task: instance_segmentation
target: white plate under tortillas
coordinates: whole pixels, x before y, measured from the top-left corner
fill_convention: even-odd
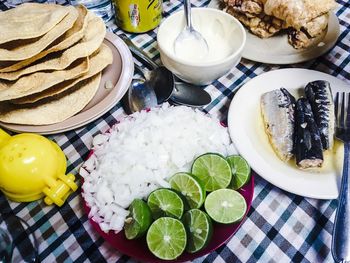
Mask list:
[[[52,134],[59,133],[79,128],[97,119],[109,110],[119,102],[126,92],[131,82],[133,76],[134,68],[132,55],[124,42],[116,35],[108,32],[103,42],[112,49],[113,59],[113,63],[106,68],[102,73],[102,78],[98,89],[93,99],[80,112],[64,121],[50,125],[41,125],[37,126],[12,124],[0,122],[1,127],[17,132],[30,132],[42,134]],[[111,86],[110,90],[105,88]],[[106,86],[106,82],[110,84]]]

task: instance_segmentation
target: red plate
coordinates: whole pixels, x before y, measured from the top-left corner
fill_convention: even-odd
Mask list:
[[[245,199],[247,204],[247,210],[242,221],[235,224],[229,224],[227,225],[214,223],[213,237],[207,247],[200,251],[192,254],[185,252],[176,260],[170,261],[166,261],[156,258],[148,249],[145,237],[137,240],[129,240],[125,238],[124,231],[122,231],[116,234],[112,231],[106,233],[102,231],[97,223],[91,219],[88,219],[97,232],[113,247],[120,252],[142,262],[158,263],[171,262],[179,262],[190,261],[207,254],[215,250],[228,241],[239,228],[246,217],[249,210],[250,209],[254,191],[254,172],[252,172],[251,178],[247,185],[240,189],[239,191]],[[89,213],[90,209],[84,201],[84,207],[87,214]]]

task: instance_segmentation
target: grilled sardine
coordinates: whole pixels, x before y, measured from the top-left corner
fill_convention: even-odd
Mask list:
[[[288,161],[293,155],[294,126],[294,115],[295,99],[286,89],[282,88],[265,93],[261,96],[261,111],[263,119],[266,132],[269,138],[271,144],[274,150],[280,159],[284,161]]]
[[[300,98],[296,103],[296,118],[295,123],[296,127],[295,132],[295,152],[296,162],[299,167],[304,169],[312,167],[318,167],[322,166],[323,160],[323,150],[320,133],[315,120],[313,114],[309,101],[305,98]]]
[[[319,80],[308,83],[305,88],[305,93],[310,103],[317,126],[319,130],[322,142],[323,149],[332,149],[334,139],[333,139],[335,119],[334,114],[334,104],[329,82],[321,80]]]

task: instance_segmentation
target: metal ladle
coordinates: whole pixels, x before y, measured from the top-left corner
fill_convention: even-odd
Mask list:
[[[172,72],[165,67],[157,64],[144,52],[132,43],[132,41],[124,35],[119,35],[128,46],[131,52],[136,56],[138,60],[145,64],[148,68],[152,69],[151,74],[155,75],[159,75],[160,79],[164,78],[167,79],[168,83],[172,83],[169,79],[173,78],[173,85],[169,84],[166,86],[164,84],[154,86],[154,90],[157,96],[158,104],[160,104],[169,99],[176,104],[189,106],[192,107],[200,107],[208,104],[211,102],[211,98],[209,94],[204,90],[197,86],[176,80]]]

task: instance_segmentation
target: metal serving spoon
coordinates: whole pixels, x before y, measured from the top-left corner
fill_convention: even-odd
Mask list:
[[[160,67],[150,71],[142,68],[136,64],[134,64],[135,68],[145,79],[135,79],[133,80],[128,92],[128,101],[131,112],[139,111],[146,108],[151,108],[160,104],[159,101],[164,101],[168,100],[171,94],[171,90],[163,92],[164,87],[174,87],[174,79],[172,74]],[[163,91],[157,93],[156,91]],[[159,94],[158,96],[155,94]]]
[[[190,52],[197,52],[199,57],[204,57],[209,51],[208,43],[200,33],[194,29],[192,25],[191,10],[191,4],[190,0],[184,0],[184,10],[186,22],[186,26],[180,33],[175,40],[174,45],[174,50],[175,54],[179,55],[184,52],[188,52],[188,48],[190,47]]]
[[[143,110],[143,109],[150,108],[154,107],[158,105],[156,95],[152,86],[149,82],[148,80],[140,79],[133,79],[128,90],[128,107],[131,112],[131,113]],[[137,65],[135,63],[135,69]]]
[[[196,87],[187,83],[175,81],[175,87],[171,97],[170,96],[170,101],[174,102],[175,104],[184,105],[192,107],[201,107],[210,103],[211,102],[211,98],[209,94],[204,90],[198,87]]]
[[[133,44],[131,40],[124,35],[119,35],[128,46],[130,50],[137,58],[140,61],[152,70],[153,74],[159,74],[159,78],[164,78],[164,74],[170,83],[169,79],[172,78],[174,79],[173,86],[169,85],[168,86],[158,85],[154,88],[156,94],[158,99],[158,105],[169,99],[177,104],[189,106],[194,107],[200,107],[208,104],[211,102],[211,98],[209,94],[203,89],[197,86],[180,81],[176,79],[171,71],[170,71],[165,67],[157,64],[144,52]]]

